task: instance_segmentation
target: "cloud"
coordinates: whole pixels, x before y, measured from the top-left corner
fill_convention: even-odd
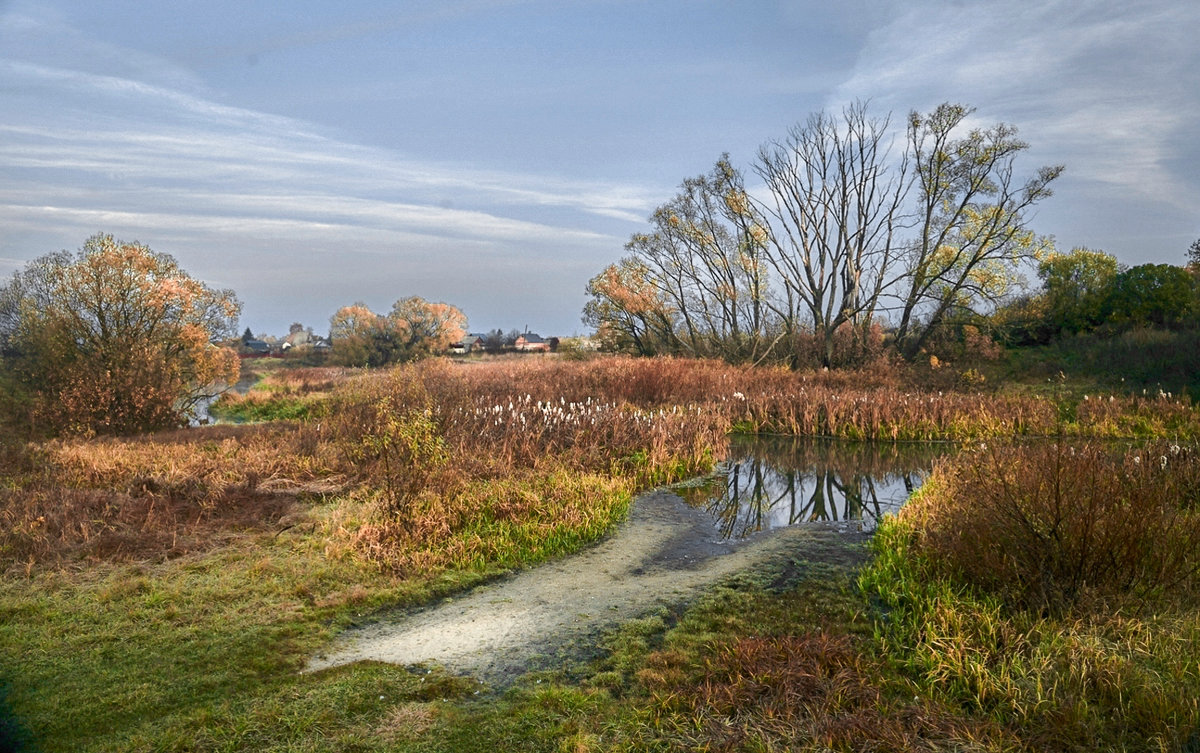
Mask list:
[[[923,1],[905,3],[904,11],[869,35],[853,75],[834,92],[834,102],[871,96],[880,104],[900,110],[931,108],[945,99],[979,106],[980,120],[1015,122],[1033,145],[1031,156],[1050,162],[1065,162],[1072,180],[1096,183],[1148,201],[1168,203],[1182,209],[1195,206],[1200,195],[1193,171],[1181,170],[1172,158],[1178,151],[1177,139],[1200,121],[1200,57],[1194,41],[1194,30],[1200,27],[1200,4],[1103,0],[1081,6],[1068,0],[1014,0],[1004,3]]]
[[[8,62],[0,67],[0,75],[104,97],[103,109],[89,111],[90,128],[70,127],[48,122],[0,126],[7,138],[0,146],[0,161],[14,168],[97,173],[146,184],[186,180],[212,184],[297,185],[328,185],[339,194],[366,192],[456,194],[459,201],[493,205],[562,207],[632,222],[642,221],[653,204],[644,188],[474,170],[450,164],[413,161],[388,150],[348,144],[318,134],[311,126],[289,119],[216,104],[185,93],[111,77]]]
[[[0,167],[7,177],[0,189],[0,221],[8,231],[0,240],[1,270],[58,248],[75,248],[95,232],[108,232],[176,255],[193,273],[212,284],[279,295],[317,279],[321,288],[302,299],[321,317],[345,302],[333,294],[396,299],[397,280],[407,280],[405,291],[458,302],[475,301],[476,308],[495,317],[506,308],[547,313],[556,305],[573,321],[589,271],[617,254],[633,225],[642,223],[658,198],[640,186],[481,170],[458,164],[414,159],[396,151],[341,141],[302,121],[220,104],[194,92],[112,75],[0,58],[0,87],[16,94],[16,105],[0,116]],[[530,302],[524,278],[533,264],[550,293],[542,302]],[[247,317],[266,316],[281,307],[279,301],[252,302],[247,296]]]

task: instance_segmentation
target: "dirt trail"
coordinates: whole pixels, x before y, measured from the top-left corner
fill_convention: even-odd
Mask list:
[[[490,583],[406,617],[348,631],[324,654],[311,659],[306,672],[363,660],[375,660],[405,665],[435,665],[497,684],[542,664],[559,652],[577,653],[594,641],[598,631],[664,606],[689,601],[703,588],[732,573],[785,556],[791,559],[844,561],[859,555],[853,544],[864,539],[852,523],[792,527],[756,535],[740,542],[721,542],[709,515],[692,508],[671,492],[659,489],[636,500],[630,517],[612,536],[584,552]]]

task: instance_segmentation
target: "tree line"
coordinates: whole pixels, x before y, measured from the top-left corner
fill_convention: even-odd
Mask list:
[[[992,308],[1014,289],[1022,264],[1044,258],[1053,242],[1027,228],[1030,211],[1048,196],[1063,166],[1040,167],[1027,178],[1018,178],[1015,161],[1028,147],[1010,124],[970,127],[971,107],[946,103],[927,114],[910,112],[898,150],[889,116],[875,117],[861,101],[837,114],[820,112],[792,128],[784,139],[764,144],[750,168],[764,186],[760,196],[747,191],[745,175],[723,155],[709,173],[683,181],[679,194],[652,213],[649,231],[634,235],[625,247],[626,255],[591,279],[583,318],[611,349],[646,354],[680,354],[756,362],[766,359],[798,365],[809,355],[823,366],[839,365],[881,338],[881,324],[890,323],[889,341],[904,357],[913,358],[952,319]]]
[[[216,290],[189,276],[172,256],[102,234],[90,237],[76,254],[61,250],[32,261],[0,287],[0,436],[71,434],[126,434],[186,424],[198,405],[212,398],[239,377],[236,325],[242,307],[233,290]],[[332,362],[352,366],[378,366],[417,359],[443,350],[465,334],[467,317],[453,305],[410,297],[398,300],[387,314],[378,314],[359,303],[339,309],[331,319]]]
[[[1129,267],[1120,265],[1115,257],[1104,252],[1080,247],[1066,253],[1050,253],[1038,263],[1037,274],[1042,286],[1038,292],[1018,296],[997,309],[989,319],[998,340],[1014,346],[1043,345],[1067,336],[1087,333],[1114,334],[1136,327],[1171,329],[1200,326],[1200,239],[1188,251],[1188,265],[1184,267],[1167,264],[1145,264]]]

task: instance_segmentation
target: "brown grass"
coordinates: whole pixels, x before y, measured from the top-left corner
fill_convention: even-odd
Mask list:
[[[901,514],[916,523],[919,550],[936,566],[1018,606],[1055,613],[1102,606],[1110,610],[1142,610],[1163,600],[1195,592],[1200,580],[1200,454],[1196,449],[1165,442],[1134,449],[1062,440],[1028,446],[990,446],[950,458],[936,466],[933,485]]]
[[[653,654],[639,676],[652,694],[651,712],[658,727],[668,729],[683,749],[721,751],[764,750],[921,751],[963,749],[1001,740],[1003,732],[993,724],[964,718],[918,698],[892,699],[884,692],[881,670],[849,635],[819,632],[768,638],[750,637],[714,645],[698,667],[680,667],[678,655],[670,653]]]
[[[390,712],[376,730],[377,734],[385,740],[392,743],[415,740],[430,731],[436,723],[439,715],[437,705],[426,702],[406,702],[398,705]]]
[[[0,489],[0,569],[31,568],[35,563],[62,564],[92,560],[129,560],[171,557],[211,547],[227,533],[273,527],[292,511],[298,494],[330,492],[340,488],[336,459],[316,434],[317,428],[297,425],[224,426],[167,432],[136,438],[55,441],[26,449],[26,462],[10,465],[6,483]]]
[[[705,472],[725,454],[730,430],[867,439],[955,439],[1094,431],[1104,435],[1196,431],[1200,418],[1188,402],[1166,395],[1084,400],[1065,424],[1060,406],[1044,398],[916,389],[905,372],[882,360],[858,371],[793,372],[775,368],[734,367],[716,361],[612,357],[580,361],[517,359],[458,365],[437,359],[391,370],[366,373],[334,368],[275,369],[256,392],[304,402],[307,420],[250,426],[217,426],[125,438],[57,441],[0,446],[0,557],[5,568],[86,558],[142,557],[204,547],[203,538],[269,524],[283,516],[282,497],[358,489],[355,500],[371,499],[378,510],[356,515],[357,529],[344,533],[381,563],[393,556],[413,566],[442,539],[430,532],[419,543],[413,532],[455,529],[450,520],[488,494],[471,486],[504,483],[564,473],[619,480],[630,490]],[[471,560],[483,545],[458,543],[466,548],[442,561]]]

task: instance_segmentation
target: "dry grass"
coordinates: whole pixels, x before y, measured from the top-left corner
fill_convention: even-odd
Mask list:
[[[705,472],[724,455],[730,430],[867,439],[947,439],[1075,433],[1104,435],[1196,433],[1200,418],[1191,404],[1168,395],[1083,400],[1064,418],[1062,406],[1044,398],[915,390],[904,371],[881,360],[860,371],[798,373],[776,368],[733,367],[713,360],[611,358],[578,361],[520,359],[464,364],[433,360],[392,370],[366,373],[330,368],[274,369],[243,402],[263,405],[269,415],[302,415],[306,420],[239,427],[219,426],[118,439],[70,440],[1,447],[0,556],[5,568],[92,558],[134,558],[203,548],[203,538],[277,522],[297,493],[359,490],[351,504],[372,499],[371,509],[344,516],[359,521],[344,533],[380,564],[390,557],[413,568],[442,538],[413,539],[413,532],[454,530],[453,519],[488,498],[487,484],[537,486],[536,478],[568,473],[621,482],[624,495],[635,489]],[[480,543],[442,558],[446,563],[473,560]]]
[[[680,667],[678,655],[667,653],[653,654],[639,676],[651,692],[656,726],[667,728],[679,749],[721,751],[763,750],[922,751],[999,748],[1004,736],[999,726],[954,715],[936,704],[916,698],[892,699],[882,689],[885,684],[880,666],[849,635],[819,632],[767,638],[751,637],[715,644],[698,667]]]
[[[430,731],[436,723],[439,715],[437,706],[427,702],[406,702],[397,705],[378,727],[376,733],[386,741],[392,743],[415,740]]]
[[[24,462],[14,463],[0,491],[0,568],[30,570],[35,564],[64,564],[98,560],[119,561],[168,558],[213,547],[228,533],[268,528],[279,524],[292,510],[298,494],[334,491],[341,487],[336,460],[314,427],[295,425],[212,427],[161,433],[140,438],[55,441],[27,449]]]
[[[692,409],[702,413],[718,427],[779,434],[889,440],[967,439],[1002,436],[1053,436],[1064,432],[1075,435],[1112,437],[1157,436],[1195,437],[1200,430],[1200,413],[1184,398],[1163,394],[1133,397],[1091,396],[1077,405],[1061,406],[1057,400],[1037,396],[1000,394],[922,387],[922,371],[879,361],[861,370],[798,372],[777,368],[734,367],[720,362],[671,358],[639,359],[617,357],[578,362],[548,361],[508,361],[440,369],[430,390],[468,402],[498,405],[527,396],[529,403],[579,404],[591,400],[650,409]]]
[[[1056,613],[1095,608],[1140,611],[1165,599],[1195,593],[1200,580],[1200,454],[1195,449],[1166,442],[1129,450],[1106,445],[1060,441],[1029,446],[991,446],[960,454],[942,462],[935,470],[936,483],[901,514],[919,531],[915,549],[948,573],[1023,608]]]

